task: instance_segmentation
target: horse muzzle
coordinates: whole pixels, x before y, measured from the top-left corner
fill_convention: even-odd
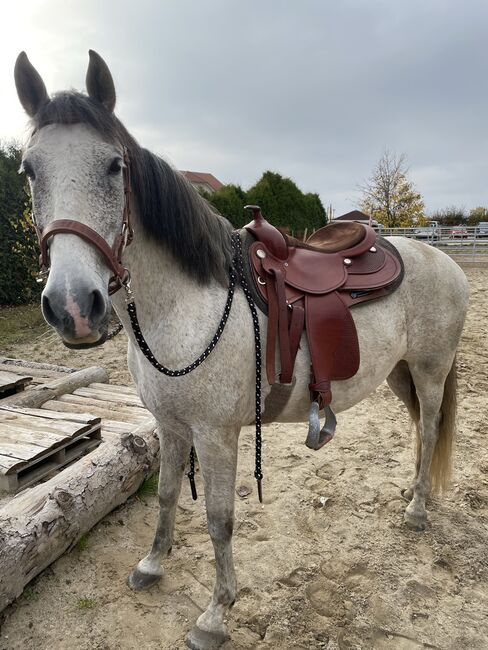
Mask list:
[[[108,297],[104,297],[98,288],[85,286],[80,283],[73,290],[60,287],[58,283],[48,283],[42,295],[42,312],[47,323],[56,330],[67,347],[77,349],[83,349],[93,347],[101,344],[106,340],[110,310]]]

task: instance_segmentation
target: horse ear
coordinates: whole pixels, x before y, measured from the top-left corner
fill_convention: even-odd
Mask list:
[[[19,99],[25,111],[30,117],[34,117],[42,105],[49,101],[49,99],[45,85],[40,75],[30,62],[24,50],[18,56],[15,64],[14,73],[16,87]]]
[[[86,86],[89,96],[103,104],[109,112],[113,112],[116,101],[116,94],[113,79],[109,69],[107,65],[100,55],[93,50],[89,50],[89,55],[90,59],[86,77]]]

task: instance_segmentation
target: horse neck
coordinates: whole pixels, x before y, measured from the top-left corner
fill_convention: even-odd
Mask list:
[[[216,310],[220,310],[228,290],[214,280],[203,286],[182,269],[179,263],[165,246],[151,240],[142,233],[136,219],[134,240],[124,253],[124,265],[129,269],[131,276],[131,287],[133,291],[139,319],[145,335],[156,333],[160,342],[162,337],[168,338],[178,333],[188,333],[197,329],[200,333],[214,326]],[[128,322],[123,290],[113,296],[113,303],[117,313],[125,326]]]

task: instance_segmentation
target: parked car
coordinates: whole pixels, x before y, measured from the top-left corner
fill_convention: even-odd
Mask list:
[[[479,237],[488,237],[488,222],[480,222],[477,227],[476,230],[476,235]]]
[[[449,234],[450,238],[467,238],[468,236],[468,231],[466,226],[462,225],[457,225],[459,226],[455,226],[450,230]]]
[[[440,240],[440,230],[439,225],[437,221],[431,221],[428,226],[415,228],[414,233],[414,238],[419,239]]]

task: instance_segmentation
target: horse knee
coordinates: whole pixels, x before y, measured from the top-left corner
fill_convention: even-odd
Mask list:
[[[233,532],[234,518],[232,513],[225,513],[213,511],[207,511],[208,531],[213,541],[226,542],[231,540]]]

